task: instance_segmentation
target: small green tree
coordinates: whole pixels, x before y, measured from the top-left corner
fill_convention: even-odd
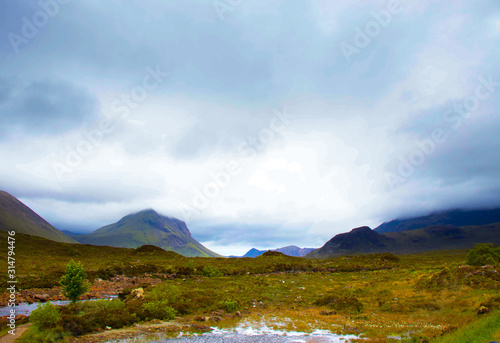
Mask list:
[[[78,300],[79,296],[83,294],[88,291],[90,287],[90,283],[86,280],[87,278],[86,272],[80,262],[76,262],[72,259],[67,265],[65,274],[61,278],[60,282],[62,286],[62,291],[63,295],[70,299],[73,304]]]
[[[467,264],[472,265],[485,265],[489,264],[494,265],[500,263],[500,247],[495,247],[492,243],[486,244],[480,244],[475,245],[473,249],[468,252],[466,258]]]

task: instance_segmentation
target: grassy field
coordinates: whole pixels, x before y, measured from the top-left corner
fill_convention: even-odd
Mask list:
[[[464,335],[471,330],[477,330],[489,338],[498,338],[498,329],[493,330],[500,316],[493,311],[500,305],[499,291],[500,277],[497,269],[465,266],[465,251],[446,251],[431,253],[395,256],[390,254],[363,255],[321,260],[289,257],[276,253],[267,253],[255,259],[189,258],[155,249],[126,249],[57,243],[35,237],[18,235],[16,242],[16,265],[20,289],[50,288],[58,285],[58,281],[70,259],[81,261],[94,285],[102,280],[110,280],[118,275],[143,276],[157,280],[158,284],[146,283],[124,289],[122,300],[60,308],[61,316],[53,336],[75,341],[70,335],[81,335],[104,330],[106,326],[117,328],[156,319],[170,319],[176,316],[176,322],[193,324],[199,322],[199,318],[219,316],[220,322],[208,324],[222,326],[237,325],[238,321],[264,318],[278,328],[308,332],[315,329],[324,329],[339,333],[354,333],[382,342],[387,341],[387,336],[398,336],[406,342],[425,342],[435,338],[437,342],[468,342]],[[135,300],[128,293],[139,286],[145,290],[144,298]],[[5,242],[0,249],[0,253],[7,255],[7,237],[0,232],[0,240]],[[478,315],[478,309],[483,305],[490,313]],[[231,318],[239,310],[244,319]],[[6,262],[3,258],[1,267],[6,270]],[[167,307],[174,312],[164,312]]]

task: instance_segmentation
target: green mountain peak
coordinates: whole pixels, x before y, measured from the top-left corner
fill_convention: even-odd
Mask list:
[[[125,216],[115,223],[103,227],[89,234],[74,236],[75,239],[82,243],[97,245],[104,245],[118,247],[136,248],[143,245],[153,245],[168,251],[173,251],[188,257],[193,257],[197,256],[204,257],[217,257],[219,255],[209,250],[193,238],[185,222],[178,219],[165,216],[159,214],[153,209],[146,209],[139,212]]]

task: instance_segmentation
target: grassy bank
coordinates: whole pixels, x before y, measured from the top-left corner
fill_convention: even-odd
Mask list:
[[[465,342],[472,343],[481,343],[493,341],[500,341],[500,311],[496,311],[496,312],[469,324],[448,335],[443,336],[432,341],[434,343],[461,343]]]

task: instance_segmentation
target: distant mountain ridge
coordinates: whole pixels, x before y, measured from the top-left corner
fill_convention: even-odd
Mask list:
[[[76,236],[81,235],[81,233],[77,233],[69,230],[62,230],[60,231],[67,235],[71,237],[72,236]]]
[[[374,229],[379,233],[394,232],[398,232],[423,228],[431,226],[447,225],[451,225],[459,227],[464,226],[481,225],[485,225],[500,222],[500,209],[478,210],[460,210],[456,210],[446,211],[434,213],[426,216],[417,217],[406,219],[397,219],[384,223],[376,228]]]
[[[330,240],[322,247],[306,255],[306,257],[315,258],[325,258],[349,254],[374,253],[380,253],[387,252],[401,254],[407,254],[438,250],[463,249],[467,249],[471,248],[478,243],[489,243],[500,244],[500,223],[484,225],[456,227],[451,225],[431,226],[424,228],[397,232],[379,233],[367,227],[356,228],[349,232],[337,235]]]
[[[291,245],[292,246],[288,246],[277,249],[270,250],[271,251],[281,252],[282,253],[289,256],[300,257],[304,256],[309,253],[316,249],[312,248],[301,248],[297,246]],[[260,250],[253,248],[252,247],[245,255],[241,256],[229,256],[230,258],[249,257],[254,258],[259,256],[263,254],[269,250],[261,250]]]
[[[3,231],[17,231],[15,232],[46,238],[54,241],[68,243],[77,243],[75,240],[60,231],[45,220],[18,199],[7,192],[0,191],[0,230]]]
[[[193,238],[189,230],[184,222],[180,220],[160,215],[152,209],[147,209],[134,214],[127,215],[115,223],[103,227],[89,234],[77,235],[71,236],[78,241],[85,244],[102,245],[116,247],[135,248],[145,245],[154,245],[168,251],[173,251],[188,257],[219,257],[219,255],[205,247]]]

